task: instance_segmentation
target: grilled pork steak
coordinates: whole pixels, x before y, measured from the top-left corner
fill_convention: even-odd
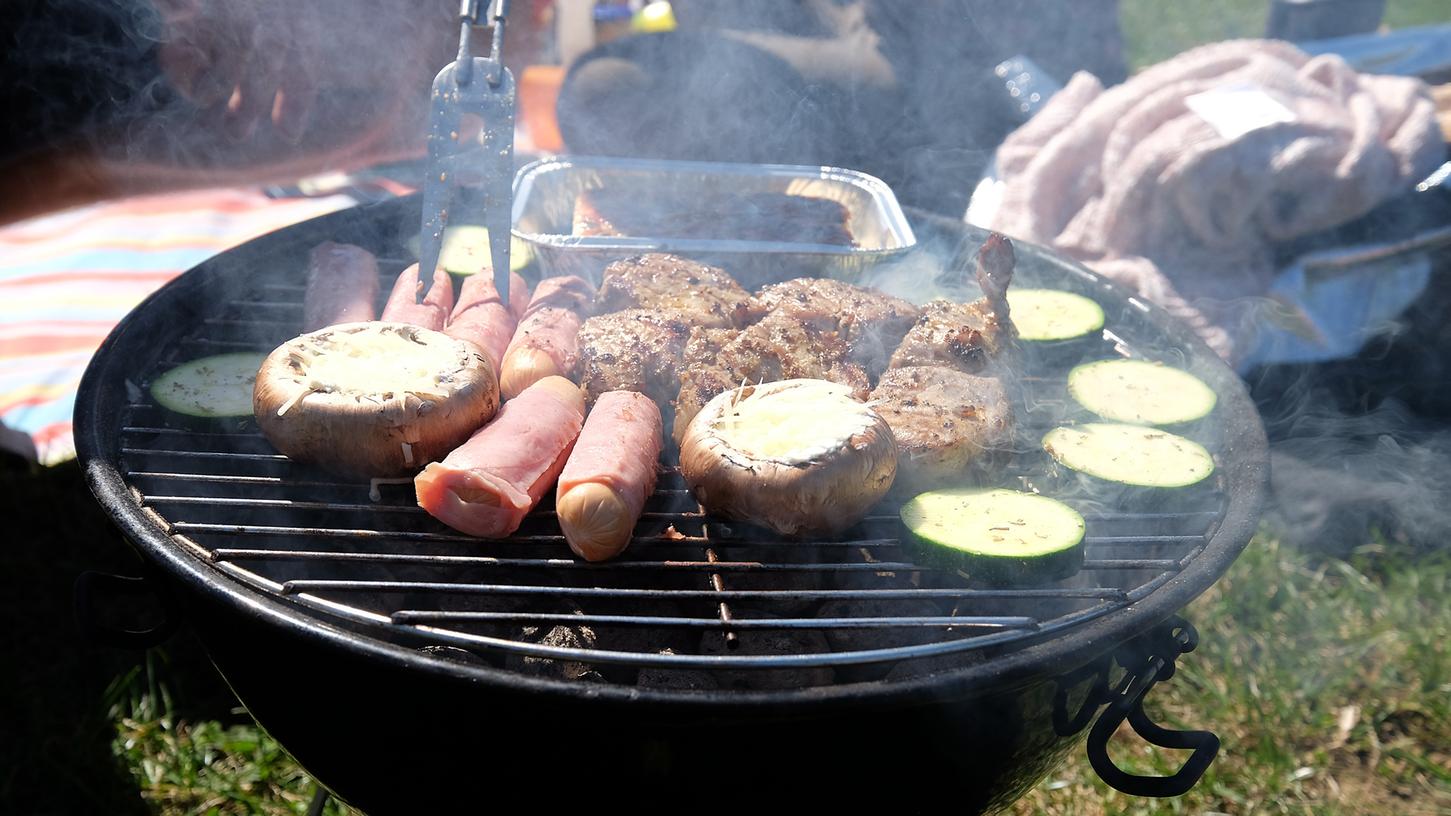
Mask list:
[[[605,268],[597,302],[596,312],[609,312],[632,308],[676,312],[693,325],[714,328],[739,327],[751,322],[758,313],[758,307],[751,295],[724,270],[675,256],[664,254],[647,254],[615,261]]]
[[[741,330],[695,328],[692,332],[680,369],[680,392],[677,398],[674,435],[678,444],[690,421],[711,398],[744,382],[754,383],[799,378],[825,379],[851,386],[854,396],[864,399],[870,390],[870,379],[863,367],[851,359],[849,346],[832,326],[796,313],[778,311],[769,314],[759,322]]]
[[[890,360],[890,369],[914,366],[948,366],[970,374],[982,372],[1010,343],[1010,337],[1004,331],[984,298],[968,303],[956,303],[943,299],[936,299],[927,303]]]
[[[573,218],[573,234],[584,236],[668,237],[715,240],[781,241],[854,246],[848,208],[838,201],[812,196],[770,192],[735,194],[697,190],[672,192],[656,191],[643,199],[638,191],[626,188],[587,190],[576,197]]]
[[[916,366],[889,369],[869,396],[879,414],[887,421],[898,444],[899,458],[894,491],[905,496],[926,490],[969,483],[990,472],[1002,457],[993,455],[1011,445],[1014,412],[1004,385],[998,378],[976,376],[943,366]]]
[[[679,373],[687,342],[691,334],[691,325],[678,314],[633,308],[592,317],[584,323],[578,335],[580,359],[579,381],[591,405],[603,393],[614,390],[639,391],[665,408],[673,400],[680,385]]]
[[[834,319],[838,333],[849,346],[851,359],[860,364],[875,378],[885,368],[892,349],[896,348],[920,313],[918,307],[903,299],[833,279],[799,278],[763,287],[757,299],[770,311],[799,311],[811,315],[813,320]]]

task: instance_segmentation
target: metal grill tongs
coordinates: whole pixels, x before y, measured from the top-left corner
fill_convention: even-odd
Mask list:
[[[428,293],[441,252],[445,227],[452,224],[481,224],[488,229],[494,282],[500,298],[508,306],[513,166],[513,143],[516,90],[513,74],[501,63],[508,0],[491,0],[492,43],[488,58],[471,55],[472,28],[479,24],[480,0],[460,0],[460,41],[457,59],[438,72],[432,87],[428,145],[429,158],[423,184],[420,247],[419,302]],[[481,123],[481,128],[474,137],[470,128]]]

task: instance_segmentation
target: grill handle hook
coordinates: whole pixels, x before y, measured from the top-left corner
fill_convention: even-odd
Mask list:
[[[1148,646],[1148,653],[1136,670],[1132,667],[1109,697],[1108,706],[1094,724],[1087,739],[1086,748],[1091,765],[1107,785],[1130,795],[1144,797],[1171,797],[1181,795],[1195,786],[1217,754],[1221,740],[1209,731],[1178,731],[1165,728],[1152,721],[1142,709],[1143,700],[1156,683],[1173,677],[1177,657],[1194,649],[1198,642],[1197,632],[1188,622],[1176,616],[1170,619]],[[1145,776],[1127,773],[1114,764],[1107,751],[1108,740],[1125,720],[1147,742],[1163,748],[1193,750],[1191,755],[1177,773],[1163,777]]]
[[[78,576],[73,587],[74,616],[81,635],[89,643],[115,648],[143,650],[157,646],[169,639],[179,627],[181,616],[174,599],[158,582],[143,576],[126,576],[96,571],[85,571]],[[147,629],[133,629],[119,628],[104,621],[108,618],[102,611],[105,605],[115,606],[115,601],[124,597],[151,599],[162,611],[162,621]]]

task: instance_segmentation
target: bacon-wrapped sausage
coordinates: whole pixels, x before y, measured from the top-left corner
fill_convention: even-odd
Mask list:
[[[662,447],[662,418],[658,406],[649,398],[635,391],[611,391],[600,396],[589,414],[580,437],[561,474],[557,490],[556,508],[558,520],[572,550],[588,561],[600,561],[617,555],[628,546],[635,525],[656,482],[658,458]]]
[[[522,278],[516,274],[511,274],[510,306],[504,305],[490,275],[480,273],[465,278],[457,301],[443,333],[470,342],[479,347],[490,359],[497,377],[505,353],[517,326],[514,303],[519,300],[528,301],[528,289]]]
[[[368,251],[358,246],[327,241],[313,248],[309,256],[307,285],[304,297],[304,333],[341,323],[372,321],[376,315],[374,304],[379,288],[378,269],[375,257]]]
[[[406,323],[437,331],[442,331],[454,306],[452,282],[447,272],[441,267],[435,268],[432,285],[422,303],[417,302],[417,294],[420,289],[419,264],[413,264],[401,273],[390,294],[381,316],[382,321]]]
[[[430,464],[415,478],[416,500],[431,515],[458,531],[488,539],[511,535],[558,477],[580,432],[584,418],[584,396],[578,387],[561,377],[547,377],[530,386],[502,408],[494,419],[441,461]]]
[[[512,398],[530,385],[548,376],[570,376],[578,362],[577,334],[593,303],[594,289],[587,281],[576,276],[545,278],[538,285],[508,347],[501,365],[501,389],[506,398]]]
[[[508,308],[516,323],[521,320],[528,307],[531,300],[531,294],[527,283],[523,277],[515,272],[510,272],[510,296]],[[485,274],[492,274],[486,269]]]

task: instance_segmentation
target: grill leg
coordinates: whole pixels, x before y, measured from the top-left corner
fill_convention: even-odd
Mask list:
[[[306,812],[306,816],[321,816],[330,798],[329,792],[318,784]]]

